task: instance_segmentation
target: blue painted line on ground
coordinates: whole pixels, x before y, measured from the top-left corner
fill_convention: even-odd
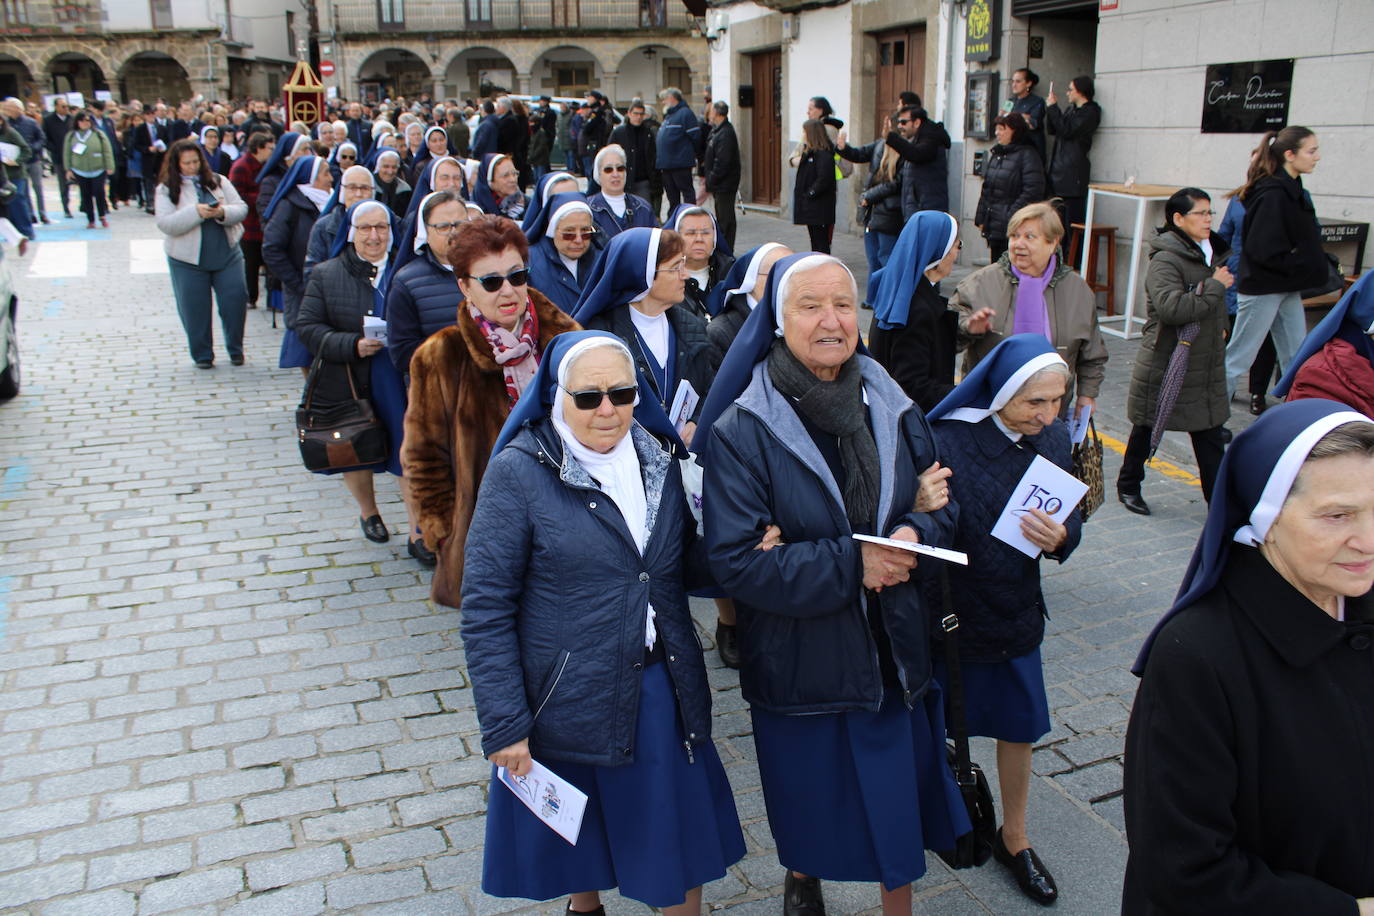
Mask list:
[[[6,501],[16,498],[21,490],[28,482],[30,478],[30,469],[28,460],[22,457],[14,459],[14,463],[5,469],[3,476],[0,476],[0,501]]]
[[[6,636],[6,625],[8,614],[8,597],[12,586],[13,576],[0,576],[0,652],[5,648]]]
[[[68,284],[70,278],[49,278],[49,283],[60,286]]]
[[[74,229],[51,230],[40,232],[37,241],[41,243],[47,241],[76,241],[97,240],[106,241],[113,238],[109,229],[97,229],[93,230],[72,228]]]
[[[54,318],[60,315],[65,303],[59,300],[55,300],[46,304],[44,311],[44,318]]]

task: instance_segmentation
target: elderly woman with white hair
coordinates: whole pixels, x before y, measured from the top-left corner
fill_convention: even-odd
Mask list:
[[[927,414],[939,438],[953,496],[959,508],[955,547],[969,555],[968,566],[950,565],[947,584],[958,599],[958,656],[967,734],[995,738],[1003,824],[991,842],[993,857],[1009,869],[1024,894],[1042,906],[1057,900],[1057,884],[1029,842],[1026,818],[1033,743],[1051,730],[1040,651],[1047,613],[1040,582],[1040,558],[1064,562],[1080,541],[1081,516],[1076,508],[1060,522],[1038,507],[1029,507],[1020,520],[1020,533],[1040,552],[1032,557],[990,533],[1032,462],[1041,456],[1068,473],[1072,467],[1069,432],[1059,415],[1070,377],[1068,365],[1043,336],[1029,333],[1009,336]],[[937,677],[943,685],[951,682],[943,651],[936,658]],[[941,588],[927,587],[930,602],[940,601]]]
[[[701,565],[694,561],[696,529],[675,459],[686,451],[622,341],[607,333],[576,331],[555,337],[502,429],[477,497],[471,526],[484,534],[468,543],[462,589],[462,636],[479,719],[483,752],[494,765],[487,814],[482,890],[494,896],[548,899],[570,894],[566,912],[605,914],[598,891],[613,888],[670,916],[694,916],[702,912],[702,885],[720,878],[746,851],[730,787],[711,738],[710,686],[687,600],[688,577]],[[565,841],[517,798],[536,761],[588,796],[576,843]],[[760,531],[751,546],[762,547]]]
[[[911,883],[925,874],[924,849],[949,849],[971,827],[945,758],[943,708],[930,657],[929,614],[921,589],[912,579],[916,553],[857,538],[856,534],[945,547],[952,541],[956,515],[940,479],[927,488],[919,472],[937,461],[934,436],[924,417],[876,361],[859,351],[858,296],[854,277],[839,259],[807,251],[773,264],[763,308],[754,308],[721,367],[702,414],[696,440],[705,466],[703,510],[710,571],[737,605],[742,694],[750,705],[764,800],[785,877],[784,914],[824,914],[820,880],[879,882],[884,914],[911,913]],[[780,528],[780,544],[765,552],[753,549],[770,523]]]
[[[377,197],[385,203],[398,218],[404,217],[407,212],[413,189],[401,176],[401,156],[397,150],[390,148],[380,148],[377,153],[373,167],[374,182],[376,186]]]
[[[659,223],[649,203],[642,198],[626,191],[627,171],[627,158],[624,148],[616,144],[610,144],[598,151],[594,159],[594,177],[601,189],[588,197],[588,202],[592,209],[595,223],[608,240],[629,228],[656,228]]]
[[[345,212],[355,203],[376,198],[376,192],[371,173],[365,166],[356,165],[344,170],[310,231],[303,271],[304,282],[308,283],[310,274],[316,265],[328,259],[337,233],[345,217]]]

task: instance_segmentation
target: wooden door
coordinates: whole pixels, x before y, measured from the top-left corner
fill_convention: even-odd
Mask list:
[[[752,79],[754,90],[754,106],[751,112],[751,189],[753,202],[773,205],[779,204],[781,191],[782,125],[780,101],[782,96],[782,70],[780,49],[751,55]]]
[[[877,67],[873,137],[880,136],[884,119],[898,109],[900,92],[909,90],[917,93],[924,104],[929,104],[924,84],[926,28],[922,25],[887,31],[873,35],[877,42]]]

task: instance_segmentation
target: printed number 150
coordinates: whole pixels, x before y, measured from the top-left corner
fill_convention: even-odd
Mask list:
[[[1046,489],[1038,485],[1032,484],[1022,504],[1023,509],[1039,509],[1051,516],[1056,515],[1062,507],[1062,500],[1054,496]]]

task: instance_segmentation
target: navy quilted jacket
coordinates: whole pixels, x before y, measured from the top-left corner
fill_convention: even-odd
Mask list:
[[[463,298],[453,273],[436,262],[426,249],[423,257],[417,257],[403,266],[392,280],[386,301],[386,316],[388,335],[388,351],[398,370],[408,376],[411,359],[419,346],[433,334],[457,323],[457,310]]]
[[[1022,437],[1021,444],[1013,443],[989,418],[977,423],[949,420],[936,422],[935,431],[944,465],[952,469],[951,498],[960,506],[954,548],[969,554],[969,566],[948,565],[954,608],[960,619],[959,646],[961,659],[982,662],[998,662],[1024,655],[1042,643],[1046,610],[1040,584],[1039,563],[989,534],[1023,474],[1038,453],[1066,471],[1072,469],[1068,429],[1060,419],[1035,436]],[[1076,508],[1065,521],[1069,539],[1051,558],[1063,562],[1079,543],[1082,517]],[[939,590],[927,583],[934,621],[942,618]]]
[[[632,429],[645,483],[648,536],[642,556],[614,505],[576,460],[565,456],[551,421],[544,419],[526,428],[492,460],[482,480],[471,525],[474,535],[467,543],[463,575],[461,631],[481,729],[483,754],[489,755],[527,737],[534,758],[605,766],[633,763],[635,730],[643,665],[647,609],[650,602],[687,740],[696,745],[710,740],[710,695],[702,651],[688,608],[686,570],[700,568],[694,522],[686,502],[678,464],[639,426]]]

